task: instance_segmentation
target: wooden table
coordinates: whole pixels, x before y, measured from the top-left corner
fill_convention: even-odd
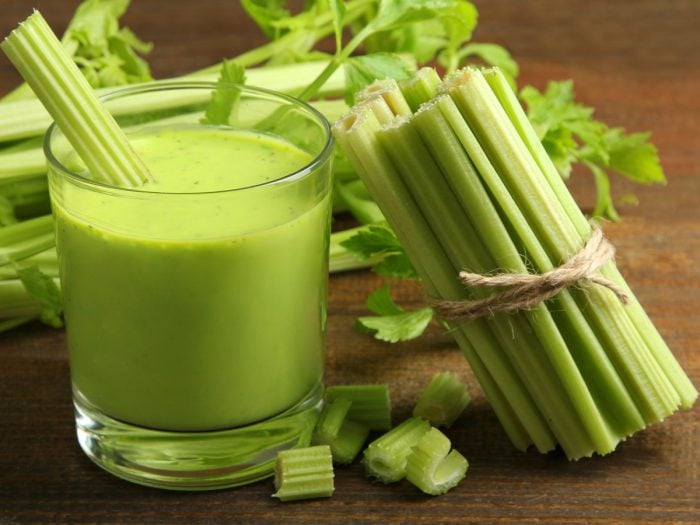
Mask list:
[[[330,500],[282,504],[270,498],[273,483],[268,480],[238,489],[204,493],[174,493],[140,487],[110,476],[92,464],[78,448],[74,433],[64,333],[34,323],[0,336],[0,524],[72,522],[136,523],[301,522],[400,522],[407,523],[528,521],[565,522],[700,522],[700,409],[696,407],[634,436],[608,457],[569,462],[560,454],[519,453],[511,447],[461,355],[449,337],[436,328],[417,341],[390,347],[353,331],[353,319],[364,312],[363,299],[383,281],[367,271],[331,277],[326,383],[385,382],[391,386],[396,419],[407,416],[418,393],[434,372],[451,368],[469,383],[474,402],[448,434],[470,461],[468,476],[455,490],[440,498],[424,497],[406,481],[385,487],[367,482],[359,464],[336,470],[336,493]],[[543,87],[548,79],[574,78],[579,100],[595,107],[601,120],[636,131],[651,130],[669,179],[668,186],[640,187],[617,179],[613,186],[617,196],[633,191],[639,198],[638,206],[620,206],[623,222],[606,226],[606,231],[618,247],[618,264],[695,384],[700,385],[700,40],[700,2],[689,0],[662,1],[548,0],[529,1],[481,0],[477,41],[504,43],[521,65],[520,83]],[[156,43],[150,59],[156,77],[181,74],[234,55],[264,40],[234,1],[226,0],[134,0],[125,21],[142,38]],[[4,35],[36,5],[58,32],[63,30],[78,0],[3,0],[0,10],[0,34]],[[593,196],[590,176],[576,172],[570,185],[584,208],[590,209]],[[19,79],[4,57],[0,57],[0,94],[8,91]],[[419,305],[422,295],[416,286],[398,286],[398,299],[407,306]]]

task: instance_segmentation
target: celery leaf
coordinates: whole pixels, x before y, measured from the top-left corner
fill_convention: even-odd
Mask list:
[[[359,256],[366,259],[378,254],[395,253],[403,250],[398,240],[391,230],[388,227],[376,225],[358,233],[349,239],[342,242],[342,246]]]
[[[400,314],[404,312],[392,299],[390,293],[390,284],[385,284],[367,297],[366,304],[367,308],[375,314],[384,316]]]
[[[240,96],[240,90],[229,86],[231,84],[245,84],[245,68],[233,60],[225,60],[222,65],[221,72],[217,84],[221,86],[212,92],[211,99],[206,108],[205,115],[201,120],[201,124],[228,124],[233,109]]]
[[[619,220],[610,191],[609,171],[616,172],[634,181],[645,184],[662,183],[666,181],[655,146],[648,141],[649,133],[637,133],[627,134],[623,128],[611,128],[593,117],[593,109],[575,101],[573,84],[571,80],[560,82],[550,82],[543,94],[533,87],[527,86],[522,89],[519,96],[527,104],[527,114],[546,150],[562,177],[568,177],[574,164],[580,162],[590,171],[594,178],[596,189],[596,203],[593,216]]]
[[[412,68],[399,56],[387,53],[375,53],[371,54],[358,56],[347,59],[344,63],[345,77],[345,99],[349,106],[354,104],[356,94],[363,88],[378,79],[392,78],[398,80],[406,78],[412,73]]]
[[[433,312],[431,308],[427,307],[407,312],[395,304],[390,295],[390,285],[385,285],[370,295],[366,304],[371,311],[377,314],[377,316],[364,316],[357,319],[356,328],[360,331],[373,332],[376,339],[393,343],[413,339],[422,335],[433,317]]]
[[[650,133],[637,133],[625,135],[619,127],[612,130],[608,139],[610,146],[610,156],[609,165],[611,169],[635,181],[643,183],[665,183],[666,179],[661,165],[656,147],[648,141]]]
[[[374,34],[366,41],[369,51],[385,51],[412,54],[419,63],[426,63],[433,59],[442,51],[442,56],[453,57],[461,45],[470,39],[478,18],[477,10],[471,2],[464,0],[442,1],[432,1],[381,2],[377,17],[371,22],[370,27],[374,27]]]
[[[376,16],[369,22],[368,27],[371,32],[384,31],[398,28],[406,24],[446,17],[454,17],[463,2],[459,0],[380,0]]]
[[[342,47],[342,41],[344,22],[346,11],[344,0],[328,0],[328,4],[333,16],[333,25],[336,43],[336,53],[339,53]]]
[[[45,323],[58,329],[63,326],[61,317],[62,309],[61,295],[60,290],[52,278],[41,271],[38,266],[33,265],[24,268],[16,267],[18,277],[19,277],[28,293],[33,297],[39,301],[41,309],[40,319]]]
[[[290,12],[284,8],[286,0],[241,0],[241,6],[265,34],[269,38],[274,40],[286,33],[278,27],[276,23],[291,17]]]
[[[416,271],[395,235],[387,226],[375,225],[359,232],[348,239],[339,243],[345,248],[364,260],[377,255],[384,255],[381,261],[373,267],[373,271],[382,276],[416,280],[420,279]]]
[[[125,12],[129,4],[129,0],[87,0],[79,6],[62,39],[62,43],[69,50],[73,50],[74,59],[90,82],[95,87],[119,85],[152,80],[148,64],[137,54],[149,52],[152,46],[142,41],[127,28],[119,28],[118,20]]]

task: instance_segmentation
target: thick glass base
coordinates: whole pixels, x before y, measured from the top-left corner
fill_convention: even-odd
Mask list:
[[[244,485],[273,475],[276,454],[279,450],[308,446],[321,408],[323,390],[320,384],[299,403],[283,413],[272,418],[249,425],[228,430],[207,432],[170,432],[139,427],[110,418],[91,405],[78,391],[74,390],[74,400],[78,441],[88,457],[105,470],[123,479],[147,486],[175,490],[209,490]]]

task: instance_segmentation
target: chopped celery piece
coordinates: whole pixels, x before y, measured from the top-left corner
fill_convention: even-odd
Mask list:
[[[412,449],[425,433],[431,428],[428,422],[418,417],[412,417],[378,438],[367,447],[364,452],[363,464],[368,475],[384,483],[391,483],[401,480],[406,474],[406,461]]]
[[[326,401],[332,402],[340,398],[346,399],[352,402],[347,414],[347,418],[367,426],[370,430],[384,431],[391,428],[391,404],[388,387],[384,384],[373,384],[369,385],[341,385],[326,388]]]
[[[326,445],[317,446],[280,451],[277,456],[274,484],[277,491],[272,495],[283,501],[290,501],[304,499],[330,497],[334,491],[334,476],[332,459],[330,447]]]
[[[451,441],[441,432],[437,428],[432,428],[423,435],[414,447],[407,459],[406,472],[406,478],[423,492],[430,495],[441,495],[453,488],[464,478],[468,467],[468,463],[465,457],[455,449],[451,450]]]
[[[312,438],[312,443],[330,445],[334,463],[341,464],[348,464],[352,462],[361,450],[371,430],[365,425],[351,420],[346,417],[352,404],[349,399],[340,397],[326,404],[320,416]]]
[[[442,372],[434,375],[429,384],[422,393],[413,410],[413,415],[426,419],[434,426],[441,426],[450,427],[467,406],[470,400],[465,384],[460,381],[456,374],[449,372]]]
[[[100,102],[90,85],[72,60],[65,52],[61,44],[39,12],[35,11],[8,36],[0,45],[57,123],[71,144],[89,169],[93,177],[112,184],[125,187],[138,186],[151,178],[150,173],[132,149],[126,137],[113,118]]]
[[[313,441],[319,444],[330,444],[338,435],[345,420],[352,403],[349,399],[343,398],[339,398],[328,402],[325,405],[314,430]]]
[[[369,436],[370,430],[367,426],[348,419],[346,419],[343,423],[336,438],[330,444],[333,461],[338,464],[343,465],[350,464],[357,456],[361,451],[364,444]]]

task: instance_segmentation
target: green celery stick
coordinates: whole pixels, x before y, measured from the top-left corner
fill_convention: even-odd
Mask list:
[[[0,44],[2,48],[47,109],[91,172],[92,177],[118,186],[128,187],[137,186],[151,179],[148,171],[131,147],[123,132],[97,98],[93,90],[75,64],[66,54],[61,44],[39,12],[35,11]]]
[[[403,80],[398,83],[400,89],[408,104],[413,112],[417,111],[421,104],[430,100],[434,97],[441,82],[439,75],[434,68],[425,67],[418,70],[416,74]]]
[[[353,401],[345,397],[339,397],[327,401],[317,423],[312,439],[313,444],[324,444],[330,446],[334,463],[341,464],[348,464],[352,462],[362,449],[370,431],[369,427],[365,424],[359,423],[348,418]],[[367,415],[366,410],[359,415]]]

